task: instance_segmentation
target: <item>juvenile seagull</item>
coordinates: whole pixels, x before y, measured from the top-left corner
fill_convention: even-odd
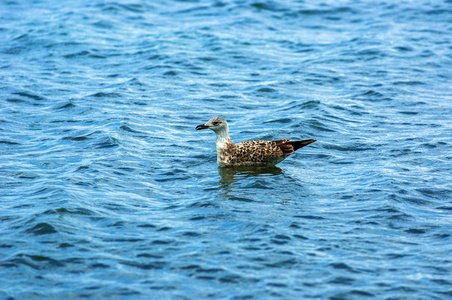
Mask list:
[[[272,166],[282,161],[297,150],[316,141],[315,139],[311,139],[296,141],[290,139],[286,139],[271,141],[256,140],[246,141],[236,144],[231,141],[227,121],[222,117],[215,117],[210,119],[207,123],[196,126],[196,130],[209,129],[213,130],[216,134],[216,139],[217,161],[219,167],[254,166]]]

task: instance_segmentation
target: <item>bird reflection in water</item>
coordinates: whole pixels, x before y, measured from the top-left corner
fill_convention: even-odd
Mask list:
[[[228,187],[232,183],[236,182],[238,177],[249,177],[263,175],[270,175],[270,176],[282,174],[283,173],[281,168],[274,166],[243,166],[239,167],[226,167],[228,168],[220,167],[219,170],[220,177],[220,182],[224,187]]]

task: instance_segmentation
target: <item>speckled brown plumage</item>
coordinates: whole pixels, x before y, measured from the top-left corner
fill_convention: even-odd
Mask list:
[[[314,142],[314,139],[298,141],[293,141],[289,139],[270,141],[257,140],[247,141],[235,144],[230,140],[228,126],[226,120],[221,117],[214,117],[205,124],[196,127],[197,130],[206,129],[212,129],[217,135],[217,162],[220,167],[225,167],[263,165],[271,166],[277,164],[298,149]]]

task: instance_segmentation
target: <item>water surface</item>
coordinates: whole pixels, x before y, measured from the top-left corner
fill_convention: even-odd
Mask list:
[[[7,299],[79,298],[166,299],[354,299],[375,297],[381,299],[444,299],[452,296],[451,225],[452,197],[452,5],[450,1],[260,1],[16,1],[0,3],[0,218],[0,297]],[[235,170],[216,168],[214,133],[193,129],[216,114],[228,118],[233,140],[262,139],[318,139],[274,168]]]

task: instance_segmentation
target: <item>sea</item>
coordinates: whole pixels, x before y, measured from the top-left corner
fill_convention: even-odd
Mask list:
[[[0,5],[0,299],[430,299],[452,299],[452,0],[269,0],[95,0],[91,1],[1,0]],[[275,167],[225,168],[217,167],[214,131],[194,129],[216,115],[227,118],[232,140],[317,139],[314,143],[297,151]]]

